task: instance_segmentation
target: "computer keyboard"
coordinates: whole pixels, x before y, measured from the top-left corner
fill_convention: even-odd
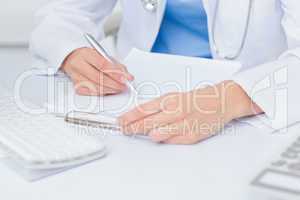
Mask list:
[[[290,128],[288,133],[290,138],[292,134],[292,138],[289,143],[281,152],[277,153],[267,167],[262,170],[255,179],[251,185],[265,194],[268,193],[272,199],[285,200],[289,200],[300,199],[300,134],[297,133],[300,132],[300,123],[295,123],[292,128]]]
[[[38,115],[25,113],[16,105],[14,99],[8,95],[0,95],[0,147],[6,154],[7,159],[23,166],[24,168],[40,170],[45,169],[55,169],[76,166],[99,158],[105,155],[105,148],[101,140],[91,136],[86,129],[76,126],[67,125],[64,120],[48,114],[44,114]]]

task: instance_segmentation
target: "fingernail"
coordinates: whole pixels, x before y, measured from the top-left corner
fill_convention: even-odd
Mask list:
[[[126,88],[127,84],[127,83],[132,81],[132,79],[131,78],[121,77],[120,79],[121,83],[125,85]]]
[[[153,131],[152,131],[148,134],[152,141],[156,143],[160,143],[161,142],[161,138]]]
[[[131,81],[134,80],[134,76],[127,72],[128,73],[123,74],[122,77],[123,78],[127,81]]]
[[[133,75],[129,74],[129,77],[130,81],[133,81],[135,78]]]

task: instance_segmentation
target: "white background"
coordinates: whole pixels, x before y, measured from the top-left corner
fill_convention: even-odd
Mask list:
[[[5,0],[6,2],[1,4],[0,9],[0,47],[15,46],[28,46],[28,41],[31,32],[34,27],[34,16],[38,8],[53,0]],[[109,23],[111,27],[105,27],[109,30],[115,28],[112,23],[119,23],[114,20]],[[114,13],[120,12],[121,10],[120,5],[118,5],[115,10]]]
[[[49,0],[5,0],[3,4],[1,1],[0,12],[0,45],[23,45],[27,43],[30,33],[34,25],[34,16],[35,10]]]

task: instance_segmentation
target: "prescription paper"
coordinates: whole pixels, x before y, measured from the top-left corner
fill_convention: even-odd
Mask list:
[[[134,85],[138,92],[138,96],[133,96],[131,91],[122,92],[122,94],[103,97],[85,97],[76,95],[71,82],[67,79],[63,82],[60,77],[58,82],[54,84],[53,94],[48,95],[55,97],[49,100],[47,105],[50,111],[57,114],[62,115],[74,110],[98,113],[105,113],[111,116],[117,116],[127,111],[137,105],[153,99],[170,92],[178,92],[189,91],[197,88],[215,84],[221,81],[230,79],[230,77],[241,69],[241,64],[238,62],[225,61],[199,58],[188,57],[154,53],[145,52],[134,48],[123,62],[127,67],[129,72],[135,76]]]

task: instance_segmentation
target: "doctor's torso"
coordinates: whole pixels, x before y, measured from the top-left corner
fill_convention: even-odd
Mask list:
[[[236,60],[241,61],[246,67],[264,63],[276,59],[281,53],[287,49],[287,42],[284,32],[284,28],[281,23],[283,17],[282,4],[280,0],[253,0],[251,9],[249,9],[249,0],[243,0],[239,1],[233,0],[202,0],[203,8],[207,16],[207,23],[209,44],[211,49],[211,53],[214,58],[221,58],[225,55],[237,50],[244,40],[244,45],[239,55]],[[150,52],[159,34],[168,5],[166,0],[158,0],[154,10],[145,9],[145,2],[141,0],[130,0],[132,1],[122,0],[123,14],[123,18],[118,37],[118,52],[121,56],[125,56],[133,46]],[[248,29],[244,39],[243,34],[246,28]],[[246,24],[249,11],[249,22]],[[216,53],[215,45],[220,52]],[[186,1],[179,1],[183,3]]]

